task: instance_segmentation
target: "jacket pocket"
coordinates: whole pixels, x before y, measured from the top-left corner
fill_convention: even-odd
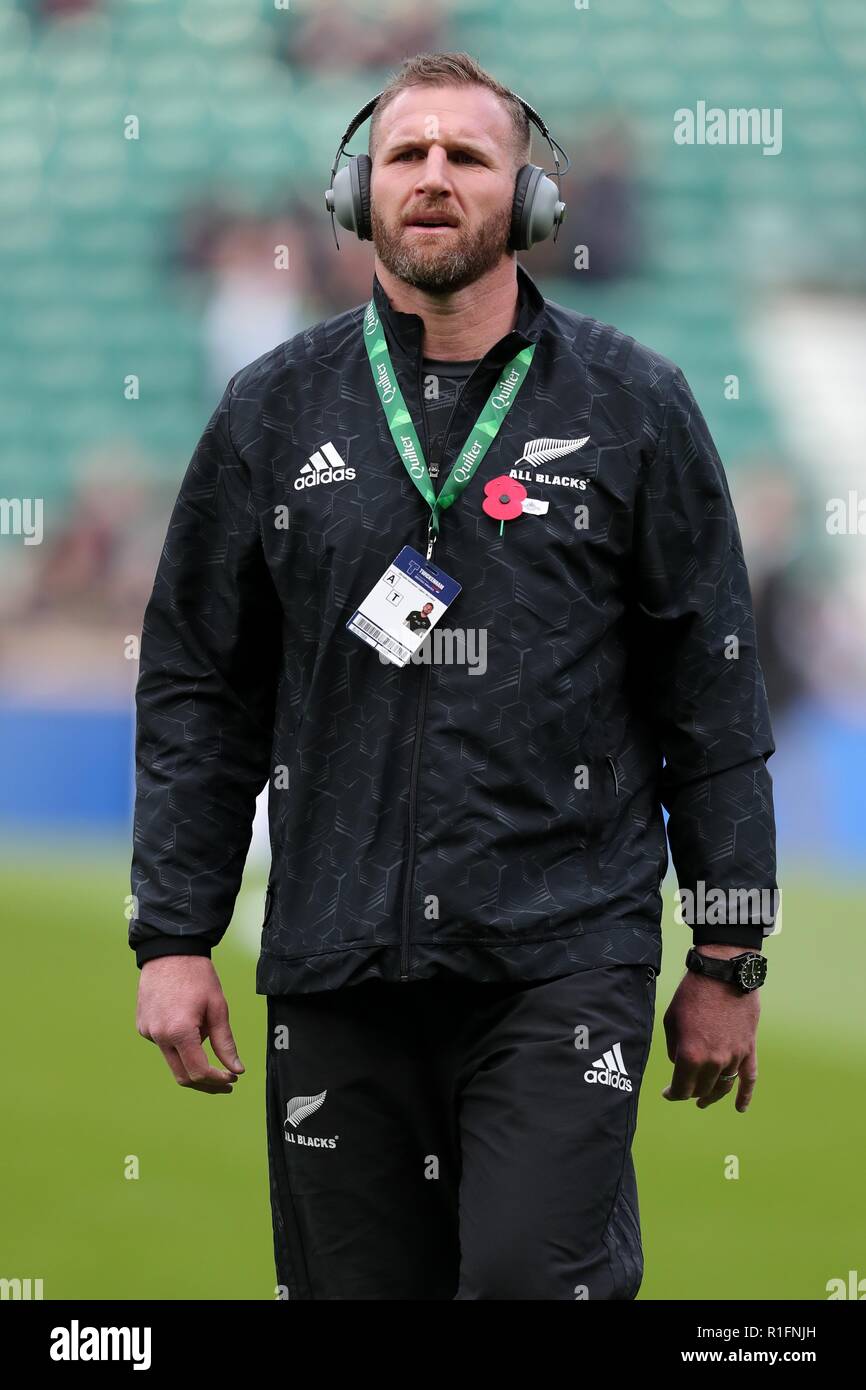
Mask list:
[[[583,795],[587,798],[584,802],[574,801],[579,815],[579,824],[582,830],[582,843],[593,840],[600,836],[610,824],[615,814],[619,792],[619,782],[615,765],[611,757],[597,754],[580,762],[577,766],[585,766],[588,779]]]
[[[619,798],[620,786],[619,777],[614,759],[611,755],[607,755],[605,760],[607,772],[612,785],[613,797]]]
[[[617,813],[620,790],[620,783],[615,762],[611,755],[605,755],[599,759],[597,771],[598,784],[594,810],[593,825],[595,833],[601,834],[608,830]]]
[[[656,1007],[656,996],[657,974],[654,966],[647,965],[644,991],[647,1008],[649,1029],[651,1034],[654,1027]]]

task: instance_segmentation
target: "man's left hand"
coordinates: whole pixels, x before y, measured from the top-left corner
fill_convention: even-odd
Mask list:
[[[739,1080],[735,1109],[745,1112],[751,1100],[757,1077],[756,1035],[760,1012],[759,989],[744,994],[734,985],[689,971],[680,982],[664,1016],[668,1056],[674,1066],[672,1081],[661,1093],[669,1101],[696,1099],[698,1108],[705,1108],[728,1094]],[[707,945],[698,948],[702,954],[726,959],[741,954],[747,949],[742,946]]]

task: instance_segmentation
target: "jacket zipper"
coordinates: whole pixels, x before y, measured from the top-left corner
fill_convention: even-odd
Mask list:
[[[444,434],[441,439],[437,458],[430,457],[429,446],[429,437],[426,433],[426,416],[425,419],[425,439],[427,443],[428,470],[432,479],[438,477],[441,463],[445,456],[448,442],[453,424],[455,413],[468,386],[477,369],[478,363],[464,383],[462,391],[457,392],[448,420]],[[421,373],[419,368],[419,392],[421,388]]]
[[[407,982],[409,978],[410,916],[416,855],[417,799],[417,790],[421,751],[423,746],[422,731],[426,709],[429,680],[429,663],[425,663],[422,669],[421,682],[416,718],[415,738],[409,788],[409,819],[408,823],[409,851],[403,901],[401,940],[401,982]]]
[[[423,731],[430,681],[430,662],[423,663],[416,717],[416,723],[409,791],[408,824],[409,852],[403,899],[401,931],[401,982],[409,981],[410,916],[414,884],[414,870],[417,854],[416,836],[417,826],[417,793],[421,754],[423,749]],[[419,353],[417,373],[418,393],[426,457],[431,478],[438,476],[440,461],[445,455],[456,410],[463,393],[458,393],[450,414],[437,459],[433,460],[430,455],[430,443],[426,415],[423,408],[423,387],[422,354]],[[432,533],[428,533],[427,559],[432,557]]]

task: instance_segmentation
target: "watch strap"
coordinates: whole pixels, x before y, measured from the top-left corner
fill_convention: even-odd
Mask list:
[[[764,983],[767,971],[766,957],[757,952],[747,951],[737,956],[724,959],[705,955],[693,946],[686,955],[686,967],[694,972],[732,984],[745,993],[750,992]]]

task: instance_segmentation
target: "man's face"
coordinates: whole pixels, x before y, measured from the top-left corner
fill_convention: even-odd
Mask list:
[[[404,281],[430,293],[449,293],[475,281],[507,254],[516,169],[513,126],[505,106],[491,91],[479,86],[451,87],[418,86],[403,90],[382,112],[374,152],[371,182],[371,218],[374,244],[383,266]]]

